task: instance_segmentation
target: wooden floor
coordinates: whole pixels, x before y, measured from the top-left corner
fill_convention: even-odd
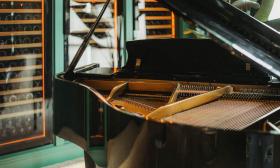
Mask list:
[[[85,168],[84,159],[85,158],[79,158],[77,159],[68,161],[61,163],[60,163],[53,165],[45,167],[43,168]]]
[[[82,157],[83,158],[79,158],[77,159],[64,162],[53,165],[48,166],[46,167],[42,167],[45,168],[85,168],[84,158]],[[102,168],[100,167],[96,165],[96,168]]]

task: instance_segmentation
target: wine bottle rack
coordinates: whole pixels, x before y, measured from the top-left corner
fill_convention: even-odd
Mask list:
[[[135,33],[135,39],[150,39],[169,38],[175,38],[175,19],[174,14],[155,0],[135,0]]]
[[[117,0],[112,0],[109,5],[105,12],[94,33],[89,43],[89,45],[84,55],[78,65],[78,66],[82,66],[91,63],[98,63],[102,67],[114,67],[118,66],[118,58],[117,54],[118,46],[117,14],[118,14],[117,4]],[[68,3],[69,12],[68,10],[69,20],[66,20],[66,25],[69,24],[66,27],[66,31],[68,35],[68,41],[67,39],[68,47],[68,63],[70,63],[82,41],[84,36],[88,33],[90,28],[96,21],[96,19],[102,8],[106,0],[69,0]]]
[[[45,56],[44,17],[44,0],[0,0],[0,154],[4,153],[11,152],[7,146],[12,145],[16,145],[22,142],[44,139],[46,136],[46,130],[45,93],[45,85],[44,60]]]

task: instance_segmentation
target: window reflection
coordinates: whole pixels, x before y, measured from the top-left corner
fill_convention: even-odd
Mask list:
[[[280,0],[224,0],[227,2],[246,13],[254,17],[260,21],[279,31],[280,31]]]

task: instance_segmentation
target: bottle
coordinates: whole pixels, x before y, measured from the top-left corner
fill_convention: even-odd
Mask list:
[[[5,20],[9,21],[7,20],[13,20],[13,16],[9,14],[5,16]]]
[[[33,26],[32,30],[35,31],[40,31],[40,29],[41,31],[40,26],[36,25],[34,26]]]
[[[36,65],[41,65],[42,64],[42,60],[40,59],[36,59]]]
[[[24,5],[24,9],[34,9],[33,4],[34,3],[30,3],[26,2]]]
[[[12,102],[10,103],[15,102],[19,99],[18,98],[16,95],[11,95],[9,98],[9,102]]]
[[[18,38],[14,40],[14,43],[17,44],[22,44],[23,43],[21,38]]]
[[[34,14],[32,18],[32,19],[37,20],[41,20],[41,15],[39,14]]]
[[[6,90],[6,85],[4,84],[0,84],[0,89],[1,91]]]
[[[40,54],[41,53],[41,49],[37,48],[36,48],[34,49],[33,50],[33,54]]]
[[[5,40],[4,39],[0,39],[0,45],[5,45]]]
[[[24,3],[22,2],[18,2],[14,3],[14,8],[17,9],[22,9],[24,5]]]
[[[15,15],[14,19],[15,17],[15,20],[22,20],[22,15],[20,14],[16,14],[18,15]]]
[[[5,40],[5,44],[12,44],[12,39],[9,38]]]
[[[27,14],[24,16],[24,20],[32,20],[34,16],[31,15],[31,14]]]
[[[17,67],[18,65],[18,63],[16,62],[10,62],[8,66],[9,67]]]
[[[32,31],[32,26],[28,25],[25,25],[24,27],[24,31]]]
[[[32,5],[32,9],[41,9],[41,3],[32,3],[33,7]]]
[[[25,100],[29,100],[34,98],[34,95],[32,93],[28,93],[26,94],[25,95]]]
[[[31,43],[31,38],[27,37],[23,38],[23,41],[22,41],[24,44]]]
[[[25,48],[26,49],[22,49],[20,53],[21,54],[27,54],[31,53],[30,50]]]
[[[6,51],[0,51],[0,56],[7,56],[7,55]],[[0,43],[1,45],[1,41]]]
[[[34,87],[38,87],[42,86],[42,81],[37,81],[39,80],[33,82]]]
[[[0,8],[3,9],[8,9],[9,7],[8,3],[2,2],[0,4]]]
[[[3,72],[1,73],[0,74],[0,80],[5,80],[6,78],[6,74],[7,73]]]
[[[5,25],[4,27],[3,25],[2,31],[5,32],[10,32],[14,31],[14,28],[11,26]]]
[[[22,31],[23,30],[23,26],[22,25],[18,25],[15,27],[15,31]]]
[[[20,78],[21,76],[21,72],[9,72],[11,73],[10,78]]]
[[[40,43],[41,42],[41,38],[39,37],[34,37],[32,41],[34,43]]]

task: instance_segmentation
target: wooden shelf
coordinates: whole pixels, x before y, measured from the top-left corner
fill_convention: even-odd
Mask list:
[[[0,84],[8,84],[13,83],[28,82],[37,80],[41,80],[43,79],[42,76],[33,76],[31,77],[16,78],[14,78],[6,80],[0,80]]]
[[[6,24],[10,25],[15,24],[40,24],[43,22],[40,20],[0,20],[0,24]]]
[[[107,1],[105,0],[74,0],[75,2],[82,3],[104,3]]]
[[[77,13],[84,13],[82,12],[86,13],[84,10],[84,8],[73,8],[72,6],[73,11]],[[111,12],[113,12],[115,11],[111,9]],[[108,8],[107,10],[109,10]]]
[[[20,89],[10,90],[0,91],[0,96],[2,96],[16,94],[28,93],[33,92],[41,91],[43,90],[42,87],[34,87],[32,88],[26,88]]]
[[[38,114],[42,113],[42,109],[34,109],[36,110],[23,111],[11,113],[3,114],[0,115],[0,120],[12,118],[24,116],[36,114]]]
[[[0,0],[0,2],[40,2],[43,0]]]
[[[158,1],[154,0],[145,0],[145,2],[149,2],[158,3]]]
[[[85,19],[80,19],[85,23],[95,23],[96,21],[95,17],[94,19],[87,18],[83,18]],[[105,18],[103,19],[101,19],[100,22],[114,22],[114,19],[112,18],[106,18],[108,19]]]
[[[189,35],[193,33],[193,30],[187,30],[182,33],[185,35]]]
[[[27,65],[29,66],[14,67],[10,67],[0,68],[0,74],[1,72],[5,72],[20,71],[24,71],[33,70],[42,69],[42,65]]]
[[[84,12],[84,10],[83,12],[84,8],[73,8],[73,11],[77,13],[79,13]]]
[[[156,0],[145,0],[145,2],[149,2],[158,3],[158,1]],[[139,2],[143,2],[141,0],[137,0]]]
[[[147,35],[146,38],[148,39],[152,39],[165,38],[172,38],[173,37],[172,34],[164,34],[162,35]]]
[[[42,47],[42,43],[28,43],[26,44],[14,44],[0,45],[0,49],[4,49],[19,48],[31,48]]]
[[[114,28],[112,28],[97,28],[95,31],[95,33],[103,33],[111,31],[109,30]],[[74,31],[70,33],[72,34],[85,34],[89,32],[89,30],[82,30],[80,31]]]
[[[42,13],[42,9],[0,9],[0,13]]]
[[[37,103],[39,103],[43,101],[43,98],[35,98],[37,99],[23,100],[13,102],[3,103],[0,104],[0,108],[7,107],[22,105]]]
[[[17,36],[26,35],[24,36],[29,35],[41,35],[42,33],[42,31],[15,31],[11,32],[0,32],[0,36]]]
[[[148,8],[139,9],[140,12],[168,12],[169,10],[165,8],[159,7],[153,7],[155,8],[151,7],[146,7]]]
[[[172,20],[172,17],[170,16],[147,16],[146,15],[145,20]]]
[[[146,25],[146,29],[172,29],[172,25]]]
[[[24,54],[26,55],[22,55],[6,56],[0,56],[0,61],[7,61],[18,60],[27,59],[31,59],[42,58],[42,54]]]

